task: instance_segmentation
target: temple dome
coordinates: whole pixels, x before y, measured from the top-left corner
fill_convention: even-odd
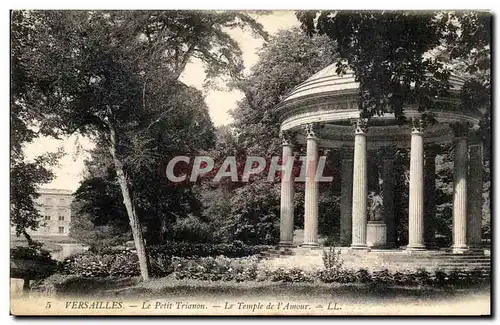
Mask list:
[[[337,66],[335,63],[328,66],[316,73],[308,79],[294,88],[291,92],[287,94],[282,103],[293,101],[300,98],[305,98],[329,96],[351,94],[356,93],[359,88],[359,82],[355,82],[355,76],[352,71],[348,71],[344,74],[341,75],[336,72]],[[457,91],[461,89],[465,80],[453,74],[452,73],[449,79],[451,90]]]
[[[280,130],[297,132],[302,135],[304,126],[311,123],[321,123],[326,138],[336,141],[329,144],[323,143],[324,146],[348,145],[354,136],[351,124],[360,117],[359,106],[359,81],[358,83],[352,70],[342,74],[337,73],[336,64],[331,64],[315,74],[289,92],[285,97],[275,108],[280,121]],[[433,126],[428,126],[426,130],[426,141],[442,143],[453,139],[450,123],[468,123],[477,128],[482,113],[476,108],[463,109],[458,93],[465,83],[464,79],[452,74],[449,78],[451,92],[450,96],[435,99],[436,105],[432,108],[434,117],[438,123]],[[421,110],[416,103],[407,103],[404,108],[404,115],[408,121],[403,126],[391,111],[371,117],[369,134],[372,138],[370,143],[378,142],[379,144],[400,142],[403,147],[407,145],[411,131],[410,120],[414,118],[420,118],[422,114]]]

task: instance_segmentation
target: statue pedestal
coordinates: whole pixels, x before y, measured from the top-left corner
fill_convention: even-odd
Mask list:
[[[367,236],[366,240],[369,247],[374,247],[374,248],[387,246],[387,227],[383,221],[368,221],[367,226]]]

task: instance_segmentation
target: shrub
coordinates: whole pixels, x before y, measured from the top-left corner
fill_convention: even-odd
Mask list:
[[[155,255],[150,255],[149,260],[150,272],[152,276],[160,277],[163,276],[173,273],[172,257],[165,254],[157,254]]]
[[[356,276],[354,270],[344,269],[339,269],[331,268],[329,269],[321,270],[316,273],[316,277],[322,282],[327,283],[331,283],[335,282],[340,283],[351,283],[356,282]]]
[[[68,274],[77,275],[85,277],[105,277],[109,276],[118,277],[130,277],[139,275],[138,261],[137,254],[129,250],[124,250],[120,253],[110,254],[98,254],[84,253],[75,255],[64,260],[63,273]]]
[[[49,263],[55,261],[51,257],[49,251],[39,248],[35,248],[18,246],[10,249],[10,259],[25,260],[36,261]]]
[[[341,269],[343,265],[343,261],[340,256],[341,252],[339,248],[337,251],[334,247],[330,247],[328,251],[323,249],[323,253],[322,257],[324,265],[327,270],[330,269]]]
[[[240,241],[235,241],[229,244],[196,243],[171,241],[160,245],[146,247],[149,255],[152,256],[164,255],[182,257],[189,257],[193,256],[202,257],[206,257],[210,256],[215,257],[222,255],[228,257],[244,257],[258,254],[262,251],[273,248],[271,246],[261,245],[248,245],[244,244]],[[107,248],[109,249],[99,251],[100,254],[117,254],[122,252],[124,248]]]
[[[213,231],[210,226],[210,225],[193,216],[189,216],[182,219],[178,219],[174,225],[172,229],[172,239],[180,241],[184,240],[188,242],[199,243],[213,242]]]
[[[468,278],[470,284],[477,284],[482,282],[484,278],[482,270],[480,269],[475,268],[470,271],[468,275],[469,275],[469,280]]]
[[[392,275],[393,279],[393,283],[396,285],[403,285],[404,283],[404,276],[402,272],[398,271],[397,271]]]
[[[416,274],[414,273],[415,272],[410,270],[406,270],[401,273],[401,281],[402,285],[406,285],[411,286],[416,284],[417,283],[416,278]]]
[[[196,244],[184,242],[170,242],[163,245],[148,247],[149,262],[151,275],[159,277],[168,275],[174,271],[172,264],[172,256],[181,257],[207,257],[224,256],[228,258],[237,258],[254,255],[270,247],[266,246],[249,246],[237,241],[230,244]],[[139,276],[138,259],[134,249],[114,249],[101,250],[99,253],[86,252],[71,256],[64,261],[62,272],[66,274],[76,274],[85,277],[104,277],[108,276],[119,277]],[[211,278],[218,278],[215,274]]]
[[[395,283],[393,275],[386,269],[382,270],[373,272],[372,277],[373,283],[376,284],[390,285]]]
[[[423,268],[420,268],[416,270],[415,275],[415,282],[420,285],[425,285],[432,284],[432,280],[431,275],[427,270]]]
[[[364,283],[369,283],[373,280],[372,279],[371,275],[367,269],[361,268],[363,269],[359,269],[355,274],[357,282]]]
[[[239,282],[246,281],[254,281],[257,277],[257,266],[258,260],[256,257],[234,258],[229,258],[222,256],[217,257],[186,258],[174,257],[172,259],[172,263],[174,275],[176,279],[192,279],[216,281],[235,281]]]
[[[280,268],[274,271],[270,272],[270,277],[271,281],[276,282],[313,282],[313,277],[309,273],[297,268],[288,269]]]
[[[448,282],[448,278],[447,273],[442,270],[438,269],[436,270],[435,270],[433,278],[432,277],[433,284],[441,286],[443,286]]]
[[[15,266],[11,268],[11,277],[18,277],[28,279],[35,279],[47,277],[57,271],[59,263],[51,258],[49,251],[40,248],[24,247],[19,246],[10,249],[10,257]]]
[[[447,284],[452,285],[461,285],[462,283],[462,276],[460,270],[456,268],[453,268],[448,274],[448,279]]]

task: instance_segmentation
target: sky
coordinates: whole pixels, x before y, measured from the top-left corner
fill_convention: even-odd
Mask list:
[[[87,151],[93,148],[93,144],[87,139],[81,136],[74,135],[67,138],[59,140],[51,138],[40,138],[25,146],[25,152],[28,159],[32,159],[37,156],[46,152],[55,152],[59,147],[63,147],[66,155],[60,159],[59,164],[54,170],[56,177],[51,183],[43,184],[43,188],[63,189],[75,191],[83,177],[84,161],[88,156]],[[211,118],[215,126],[227,125],[232,121],[229,111],[235,108],[236,102],[242,98],[243,94],[238,91],[204,89],[203,84],[205,77],[203,66],[199,61],[192,60],[186,67],[181,79],[185,84],[203,90]],[[257,51],[263,44],[263,40],[254,38],[250,31],[229,30],[230,35],[238,42],[242,51],[246,72],[256,63],[258,58]],[[266,31],[271,35],[282,29],[288,29],[299,26],[294,11],[276,11],[271,14],[254,16],[263,26]]]

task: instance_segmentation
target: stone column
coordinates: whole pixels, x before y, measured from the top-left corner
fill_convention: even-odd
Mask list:
[[[352,240],[351,247],[354,249],[366,249],[367,209],[367,146],[366,141],[367,121],[363,119],[358,119],[356,122],[354,146],[353,179],[352,210]]]
[[[279,246],[284,247],[289,247],[293,246],[294,211],[294,177],[292,172],[289,176],[287,173],[282,173],[281,184],[280,223],[280,241]],[[292,138],[289,132],[283,132],[282,135],[283,144],[282,165],[285,166],[290,159],[294,160]]]
[[[467,235],[469,247],[474,250],[480,250],[482,246],[482,207],[483,203],[482,199],[483,185],[483,159],[482,144],[475,144],[470,146],[469,168],[468,199],[468,214]]]
[[[343,152],[344,156],[343,156],[341,172],[342,172],[341,187],[340,217],[340,241],[342,246],[350,246],[352,239],[352,199],[353,189],[352,185],[353,179],[353,147],[346,147]]]
[[[387,229],[387,247],[394,247],[397,239],[394,210],[394,184],[395,180],[394,169],[394,162],[393,158],[389,156],[393,154],[392,150],[387,153],[383,160],[383,168],[382,172],[383,186],[383,211],[384,219]]]
[[[452,249],[454,253],[463,253],[468,250],[467,239],[467,183],[468,161],[468,145],[467,134],[468,126],[465,124],[456,124],[452,126],[455,132],[454,151],[454,179],[453,202],[453,244]]]
[[[316,175],[318,156],[317,138],[315,134],[315,124],[311,123],[304,126],[307,134],[306,163],[305,196],[304,236],[304,242],[301,247],[317,247],[318,245],[317,235],[318,231],[318,183],[316,179]]]
[[[436,164],[435,162],[437,154],[437,146],[431,146],[427,147],[425,152],[424,181],[424,217],[425,221],[424,228],[424,238],[425,244],[428,249],[436,247],[435,238],[435,225],[436,203]]]
[[[410,158],[410,173],[409,196],[409,216],[408,221],[409,237],[408,250],[421,250],[425,249],[424,242],[424,180],[423,176],[424,158],[423,125],[423,120],[415,118],[412,121],[411,147]]]

